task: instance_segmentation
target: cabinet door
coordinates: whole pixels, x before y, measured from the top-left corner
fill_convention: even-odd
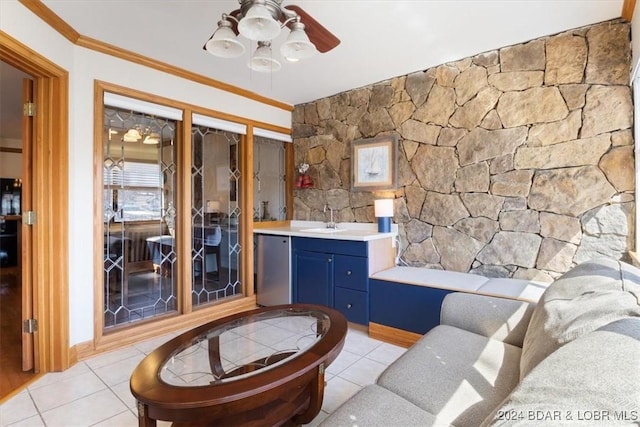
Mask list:
[[[301,303],[319,304],[333,307],[333,286],[332,282],[333,272],[333,255],[322,253],[303,251],[296,251],[294,263],[294,281],[296,289],[296,302]]]

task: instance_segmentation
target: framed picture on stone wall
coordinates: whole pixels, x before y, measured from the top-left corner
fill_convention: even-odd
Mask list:
[[[397,135],[390,135],[367,139],[356,140],[352,142],[351,157],[351,191],[371,191],[395,189],[397,181],[397,150],[398,140]]]

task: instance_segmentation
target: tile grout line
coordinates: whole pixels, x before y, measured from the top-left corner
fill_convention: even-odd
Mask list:
[[[31,391],[28,386],[26,390],[33,405],[36,410],[38,416],[45,427],[47,426],[47,425],[41,412],[32,395],[31,396]],[[23,419],[15,421],[13,424],[23,421],[31,417],[28,417]]]

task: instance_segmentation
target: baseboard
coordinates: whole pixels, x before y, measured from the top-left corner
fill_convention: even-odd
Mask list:
[[[375,323],[369,323],[369,336],[376,339],[407,348],[411,346],[423,336],[423,335],[387,326]]]

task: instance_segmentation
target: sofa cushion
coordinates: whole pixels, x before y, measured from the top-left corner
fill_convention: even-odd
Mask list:
[[[613,321],[629,316],[640,316],[640,270],[630,265],[614,260],[602,258],[581,264],[566,273],[548,287],[534,310],[523,344],[519,376],[524,377],[542,360],[561,346],[579,337]]]
[[[522,347],[525,334],[535,305],[525,302],[482,295],[462,293],[450,293],[444,299],[441,310],[441,324],[452,326],[481,335],[502,341],[515,346]]]
[[[408,400],[415,405],[433,414],[439,424],[453,424],[457,426],[475,426],[491,412],[508,394],[516,385],[519,379],[519,361],[521,352],[520,348],[470,332],[446,325],[440,325],[430,331],[418,341],[404,354],[387,368],[378,379],[377,384]]]
[[[626,318],[612,323],[567,344],[552,354],[535,367],[522,381],[504,403],[486,419],[483,425],[572,425],[576,423],[583,425],[637,425],[640,421],[640,318]]]
[[[433,426],[436,420],[434,416],[388,390],[375,384],[367,386],[354,395],[319,425],[324,427],[333,426],[338,426],[342,427],[353,426],[389,427],[394,426]]]

